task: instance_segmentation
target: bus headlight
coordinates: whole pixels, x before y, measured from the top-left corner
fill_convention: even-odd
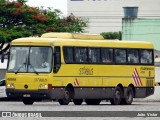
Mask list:
[[[10,83],[9,85],[8,83],[6,87],[9,88],[14,88],[14,83]]]
[[[39,87],[39,89],[48,89],[48,85],[46,84],[40,84]]]

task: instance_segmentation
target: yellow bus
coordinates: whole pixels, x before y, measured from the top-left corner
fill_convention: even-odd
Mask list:
[[[111,40],[105,40],[99,35],[88,35],[64,33],[47,33],[38,38],[21,38],[12,41],[10,51],[8,63],[8,69],[6,75],[6,88],[7,96],[11,98],[17,98],[21,99],[25,105],[32,105],[37,100],[45,99],[58,100],[60,105],[68,105],[72,100],[75,105],[81,105],[84,100],[87,105],[96,105],[100,104],[101,100],[110,100],[111,104],[115,105],[119,105],[123,104],[130,105],[134,98],[144,98],[153,94],[154,94],[155,73],[154,64],[154,48],[152,44],[148,42],[125,41]]]

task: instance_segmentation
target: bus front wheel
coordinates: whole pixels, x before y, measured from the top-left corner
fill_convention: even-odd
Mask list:
[[[65,89],[64,94],[64,98],[62,99],[58,99],[59,104],[62,105],[68,105],[71,99],[70,92],[68,89]]]
[[[115,90],[114,95],[112,99],[110,101],[112,105],[120,105],[122,98],[122,91],[120,87],[116,87]]]
[[[73,99],[73,103],[76,105],[81,105],[83,101],[83,99]]]
[[[26,98],[22,99],[22,100],[25,105],[32,105],[34,102],[34,100],[30,98]]]

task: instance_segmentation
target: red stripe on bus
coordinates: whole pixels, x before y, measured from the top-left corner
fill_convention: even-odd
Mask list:
[[[140,84],[142,87],[142,83],[140,77],[136,68],[135,69],[135,70],[138,76],[140,83]]]

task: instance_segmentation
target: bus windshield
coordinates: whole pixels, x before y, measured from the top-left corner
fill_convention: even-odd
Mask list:
[[[52,60],[52,48],[50,47],[19,47],[15,46],[17,47],[11,47],[10,52],[9,62],[8,67],[8,72],[21,73],[29,72],[30,73],[37,73],[35,74],[42,73],[47,73],[51,72]]]

